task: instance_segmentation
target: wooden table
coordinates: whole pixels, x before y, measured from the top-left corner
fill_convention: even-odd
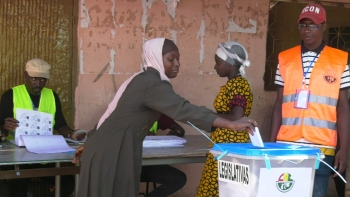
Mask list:
[[[15,170],[0,171],[0,179],[5,179],[28,178],[50,176],[55,176],[56,185],[55,190],[55,196],[60,197],[60,175],[76,175],[76,189],[78,184],[78,176],[80,168],[79,166],[72,166],[62,167],[60,163],[71,162],[73,157],[73,152],[67,153],[43,154],[37,154],[29,152],[26,148],[18,147],[8,141],[0,143],[4,146],[0,148],[0,165],[15,165]],[[145,165],[179,164],[192,163],[204,163],[208,152],[209,140],[200,135],[191,135],[184,137],[187,141],[184,147],[158,148],[144,148],[143,155],[142,164]],[[56,167],[52,168],[21,169],[19,167],[20,164],[34,164],[36,163],[55,163]],[[71,145],[73,148],[77,148],[78,146]]]

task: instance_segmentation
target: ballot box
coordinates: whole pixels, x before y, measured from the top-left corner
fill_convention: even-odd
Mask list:
[[[229,143],[225,144],[217,144],[209,151],[217,158],[218,165],[219,197],[308,197],[312,196],[313,185],[315,172],[324,156],[318,148],[280,143],[265,143],[263,148],[253,146],[251,143]]]

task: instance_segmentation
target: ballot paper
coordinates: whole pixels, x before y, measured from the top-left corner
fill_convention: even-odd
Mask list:
[[[69,147],[62,135],[22,135],[21,137],[28,151],[31,152],[39,154],[48,153],[58,153],[74,151],[75,149]]]
[[[258,127],[255,127],[255,129],[254,136],[253,136],[250,134],[249,133],[250,139],[251,141],[254,146],[260,147],[264,147],[264,144],[261,137]]]
[[[161,147],[183,147],[186,142],[186,139],[177,136],[173,136],[168,135],[164,136],[146,136],[145,140],[143,142],[143,146],[144,148]]]
[[[21,109],[16,109],[16,118],[19,122],[19,126],[16,128],[15,135],[15,144],[18,146],[24,146],[24,142],[23,142],[21,137],[19,136],[26,135],[53,135],[53,118],[52,114],[37,111]]]

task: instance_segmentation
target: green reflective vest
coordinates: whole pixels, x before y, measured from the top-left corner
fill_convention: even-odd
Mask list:
[[[33,110],[34,106],[27,90],[24,84],[11,88],[13,89],[13,102],[14,106],[13,109],[14,117],[16,120],[16,109],[19,108],[29,110]],[[56,107],[55,98],[52,90],[47,88],[43,88],[41,92],[41,95],[38,110],[36,111],[48,113],[53,115],[53,127],[55,124],[55,119]],[[10,132],[7,138],[8,139],[13,139],[13,137]]]
[[[154,132],[156,135],[158,128],[158,122],[156,121],[153,125],[150,130],[150,132]]]

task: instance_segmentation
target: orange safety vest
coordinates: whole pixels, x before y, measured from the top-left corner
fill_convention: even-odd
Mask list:
[[[340,88],[341,77],[346,67],[348,55],[346,52],[326,46],[322,51],[317,60],[314,64],[310,78],[309,87],[310,93],[308,109],[302,109],[294,108],[294,99],[296,90],[302,88],[303,73],[303,69],[301,57],[301,45],[280,53],[279,58],[280,73],[284,81],[283,99],[282,108],[282,123],[276,140],[289,141],[296,141],[303,138],[313,143],[323,145],[335,147],[337,144],[337,129],[336,125],[337,119],[336,110]]]

